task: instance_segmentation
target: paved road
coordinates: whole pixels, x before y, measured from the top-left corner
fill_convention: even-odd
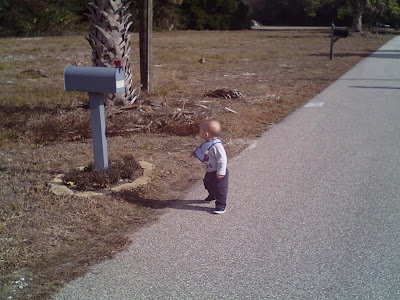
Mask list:
[[[210,214],[211,206],[200,202],[206,195],[200,184],[192,188],[177,207],[173,208],[160,222],[140,232],[128,251],[122,253],[115,259],[96,266],[87,275],[72,282],[63,289],[56,299],[343,299],[400,299],[400,37],[396,37],[370,57],[365,59],[302,108],[264,134],[255,144],[230,163],[231,180],[228,212],[220,216]]]

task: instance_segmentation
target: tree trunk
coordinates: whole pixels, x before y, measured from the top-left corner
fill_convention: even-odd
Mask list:
[[[130,20],[131,16],[129,12],[129,1],[125,0],[93,0],[89,5],[90,14],[88,14],[92,28],[92,30],[86,38],[92,48],[92,61],[94,66],[109,67],[114,67],[114,63],[117,59],[121,61],[123,70],[125,75],[125,94],[115,94],[106,95],[106,103],[109,105],[121,104],[125,105],[131,103],[134,92],[130,62],[130,40],[131,36],[128,32],[129,28],[132,24]]]
[[[362,33],[362,13],[363,11],[361,7],[357,7],[359,8],[354,9],[353,14],[353,25],[355,32],[359,32]]]

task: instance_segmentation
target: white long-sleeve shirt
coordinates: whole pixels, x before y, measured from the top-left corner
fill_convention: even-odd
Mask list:
[[[213,172],[217,171],[217,175],[224,175],[226,174],[227,162],[227,156],[224,148],[222,144],[223,143],[217,143],[212,146],[207,155],[203,163],[203,166],[206,172]]]

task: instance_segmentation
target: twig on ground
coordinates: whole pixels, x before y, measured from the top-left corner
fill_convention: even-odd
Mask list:
[[[239,113],[227,107],[225,107],[226,110],[233,113],[237,114]]]

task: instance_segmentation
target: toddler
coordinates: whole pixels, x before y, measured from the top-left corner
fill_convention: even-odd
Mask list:
[[[218,137],[222,130],[221,124],[215,120],[205,120],[199,124],[199,135],[204,141],[200,146],[196,148],[192,155],[197,157],[203,164],[206,173],[204,179],[204,185],[209,194],[205,201],[208,202],[216,200],[214,214],[223,214],[226,209],[226,205],[229,175],[227,167],[227,158],[226,153],[221,141]]]

